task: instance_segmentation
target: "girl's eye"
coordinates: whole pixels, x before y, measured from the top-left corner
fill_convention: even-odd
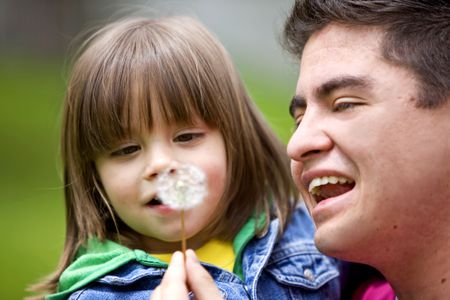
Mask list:
[[[203,133],[182,133],[184,134],[180,134],[174,138],[174,142],[184,143],[189,142],[193,140],[202,136],[203,136]]]
[[[111,153],[111,156],[124,156],[132,154],[140,150],[142,148],[138,145],[130,145],[117,150]]]

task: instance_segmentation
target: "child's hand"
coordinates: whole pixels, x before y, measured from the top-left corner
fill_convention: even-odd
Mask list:
[[[221,300],[223,299],[213,279],[207,271],[202,267],[197,258],[194,251],[190,249],[186,251],[186,263],[187,281],[189,286],[193,292],[197,300],[206,300],[204,299],[213,300]]]
[[[196,257],[195,253],[191,250],[186,250],[186,263],[184,263],[183,254],[178,251],[173,254],[170,264],[165,274],[161,283],[154,291],[150,300],[168,300],[175,299],[188,300],[188,285],[194,294],[196,300],[217,300],[222,299],[221,295],[213,280],[207,271],[201,266]]]
[[[171,261],[167,270],[160,285],[155,289],[151,296],[151,300],[188,299],[187,279],[183,255],[181,252],[177,251],[172,256]]]

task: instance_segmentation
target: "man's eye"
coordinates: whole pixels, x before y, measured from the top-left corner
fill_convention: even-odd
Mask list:
[[[347,110],[352,109],[361,104],[357,103],[347,102],[340,102],[342,103],[338,103],[333,107],[333,111],[338,112]]]
[[[301,123],[301,122],[303,118],[303,114],[299,115],[296,115],[294,118],[295,125],[295,129],[297,129]]]
[[[117,150],[111,153],[111,156],[124,156],[132,154],[140,150],[141,148],[140,146],[136,145],[130,145]]]
[[[191,141],[202,136],[204,134],[200,133],[184,133],[179,135],[174,138],[174,142],[184,143],[187,142]]]

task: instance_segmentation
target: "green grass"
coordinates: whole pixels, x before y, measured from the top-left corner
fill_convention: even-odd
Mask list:
[[[57,61],[43,61],[27,59],[12,59],[0,58],[0,136],[2,145],[0,152],[0,189],[2,196],[0,203],[0,228],[3,239],[0,251],[0,299],[20,299],[29,294],[25,292],[26,286],[53,271],[56,266],[63,244],[65,227],[62,183],[60,179],[60,166],[58,153],[59,125],[59,114],[64,92],[64,79],[61,64]],[[251,94],[271,125],[283,140],[287,142],[293,122],[287,114],[288,103],[293,91],[294,82],[278,82],[268,74],[264,77],[258,75],[250,68],[242,72]]]
[[[58,173],[58,116],[65,84],[61,75],[61,65],[56,62],[42,62],[26,59],[22,59],[0,59],[0,97],[1,101],[0,132],[2,147],[0,147],[0,188],[2,195],[0,203],[0,228],[3,240],[0,250],[0,265],[1,299],[21,299],[27,294],[23,291],[27,285],[50,272],[55,268],[62,245],[64,230],[64,217],[62,191]]]

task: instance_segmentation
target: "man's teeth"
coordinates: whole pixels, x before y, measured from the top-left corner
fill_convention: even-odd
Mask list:
[[[336,183],[343,184],[347,183],[351,185],[354,181],[350,179],[344,177],[338,176],[325,176],[323,177],[314,178],[309,185],[308,189],[311,194],[316,195],[320,195],[319,188],[321,186],[328,184],[338,184]]]

